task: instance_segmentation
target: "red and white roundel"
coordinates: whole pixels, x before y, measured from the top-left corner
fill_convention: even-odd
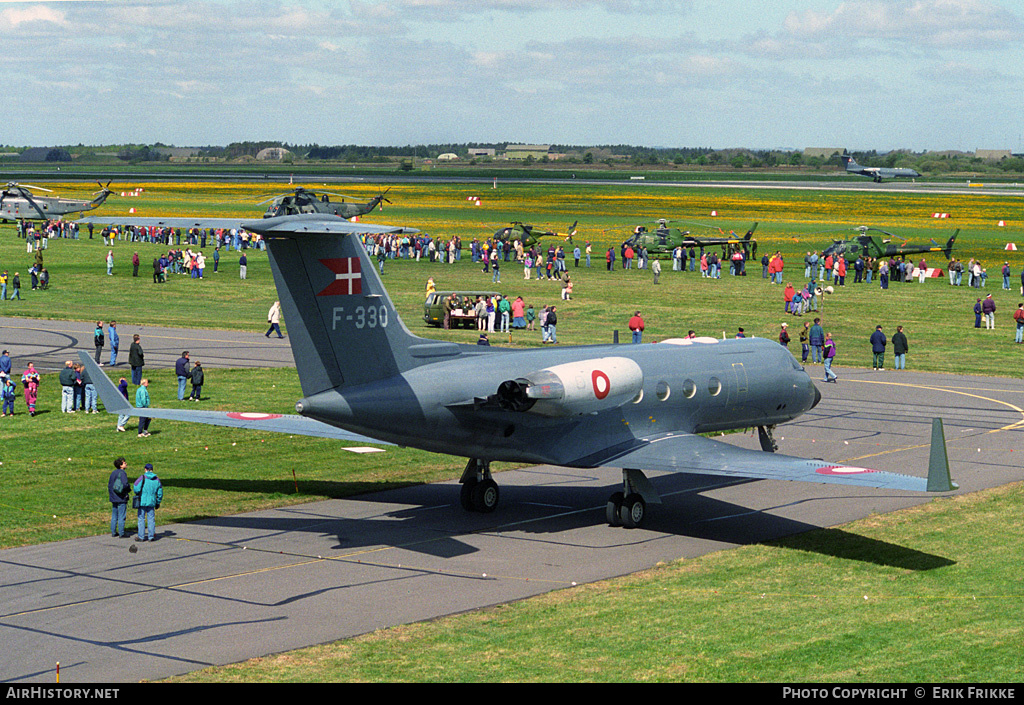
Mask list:
[[[246,421],[262,421],[280,418],[283,415],[277,414],[260,413],[250,412],[230,412],[226,414],[228,418]]]
[[[602,400],[607,397],[610,391],[610,380],[607,374],[599,370],[594,370],[592,373],[592,383],[595,396],[597,399]]]
[[[876,470],[864,468],[848,466],[827,466],[816,469],[816,473],[826,475],[833,475],[840,476],[844,475],[865,474],[878,472]]]

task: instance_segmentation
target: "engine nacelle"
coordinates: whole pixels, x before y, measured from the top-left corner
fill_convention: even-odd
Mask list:
[[[496,397],[502,408],[514,411],[529,412],[547,416],[568,416],[588,414],[619,407],[635,398],[642,390],[643,374],[639,365],[631,359],[620,357],[606,357],[558,365],[530,373],[517,379],[505,381],[499,386]]]

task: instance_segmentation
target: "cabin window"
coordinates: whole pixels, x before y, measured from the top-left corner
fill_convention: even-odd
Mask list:
[[[716,377],[711,377],[708,382],[708,389],[709,393],[712,397],[719,395],[722,389],[722,385],[720,380]]]
[[[665,401],[669,398],[670,394],[670,388],[668,383],[664,381],[659,381],[657,384],[655,389],[656,395],[660,401]]]
[[[696,383],[690,379],[686,379],[683,384],[682,392],[687,399],[692,398],[695,396],[697,389]]]

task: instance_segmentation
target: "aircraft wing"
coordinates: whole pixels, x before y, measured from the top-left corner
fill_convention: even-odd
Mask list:
[[[107,412],[113,414],[162,419],[291,434],[381,445],[394,445],[370,437],[350,432],[300,415],[210,411],[184,409],[136,408],[125,399],[102,370],[86,352],[80,352],[79,356],[85,366]]]
[[[949,491],[957,487],[949,479],[948,463],[943,462],[944,468],[937,469],[938,464],[930,462],[929,478],[912,476],[830,463],[820,460],[807,459],[747,449],[693,434],[671,433],[642,440],[629,448],[613,449],[580,459],[572,464],[587,467],[606,467],[706,474],[743,478],[799,481],[912,491]],[[942,469],[945,473],[945,486],[941,481]]]

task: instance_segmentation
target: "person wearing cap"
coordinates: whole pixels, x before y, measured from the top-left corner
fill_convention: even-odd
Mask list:
[[[788,345],[791,339],[788,330],[788,323],[782,323],[781,325],[780,332],[778,338],[780,344],[788,349]]]
[[[139,498],[137,541],[155,541],[155,510],[160,507],[163,497],[163,491],[162,484],[159,478],[153,471],[152,463],[147,463],[142,473],[133,485],[133,489]]]
[[[996,309],[996,305],[994,300],[992,294],[988,294],[981,305],[985,320],[985,326],[987,330],[994,330],[994,316]]]
[[[9,355],[9,350],[4,349],[0,355],[0,374],[10,376],[12,368],[12,361]]]

